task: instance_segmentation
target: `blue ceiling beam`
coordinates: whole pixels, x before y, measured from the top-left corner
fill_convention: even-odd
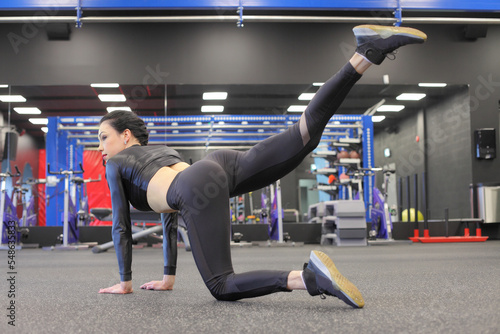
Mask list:
[[[113,10],[128,9],[182,9],[186,10],[195,9],[213,9],[236,8],[240,6],[240,0],[79,0],[2,0],[0,4],[0,10],[38,10],[42,9],[73,10],[79,5],[84,9],[109,9]],[[241,0],[241,5],[248,9],[282,9],[357,10],[393,9],[398,7],[398,0],[352,0],[348,1],[342,0]],[[407,10],[469,11],[500,11],[500,0],[480,0],[476,1],[468,0],[400,0],[402,9]]]

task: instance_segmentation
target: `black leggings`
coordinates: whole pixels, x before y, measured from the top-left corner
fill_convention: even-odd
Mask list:
[[[303,140],[298,122],[282,133],[269,137],[245,152],[230,150],[215,151],[177,175],[170,186],[167,196],[167,202],[171,208],[178,210],[186,223],[194,259],[204,281],[213,296],[219,300],[234,300],[260,296],[280,291],[286,291],[288,271],[255,271],[237,274],[233,271],[230,248],[230,221],[229,198],[262,188],[281,178],[297,167],[303,159],[317,147],[325,127],[352,87],[361,76],[348,62],[341,70],[322,86],[310,103],[304,114],[307,123],[308,141]]]

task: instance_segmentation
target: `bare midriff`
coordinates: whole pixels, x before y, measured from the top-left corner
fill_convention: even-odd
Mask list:
[[[169,188],[173,180],[178,173],[189,167],[189,163],[181,162],[176,164],[159,169],[150,181],[147,190],[147,200],[149,205],[154,212],[161,213],[172,212],[176,211],[169,207],[166,200],[166,196]]]

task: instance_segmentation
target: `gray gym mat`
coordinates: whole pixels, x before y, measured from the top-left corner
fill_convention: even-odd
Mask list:
[[[311,245],[282,248],[253,247],[232,249],[234,266],[237,272],[256,269],[300,269],[312,249],[321,249],[332,257],[339,270],[359,287],[365,298],[366,306],[362,309],[354,309],[335,298],[310,297],[305,291],[282,293],[234,302],[219,302],[214,299],[204,285],[196,269],[191,253],[179,249],[178,274],[174,291],[166,292],[145,291],[138,288],[141,284],[153,279],[161,279],[163,267],[162,250],[158,248],[134,249],[133,276],[135,293],[128,295],[99,295],[97,290],[118,283],[116,256],[113,251],[94,255],[90,250],[66,251],[18,250],[16,256],[15,298],[8,298],[7,252],[2,250],[4,278],[1,284],[1,333],[260,333],[500,333],[500,241],[489,241],[485,243],[396,245],[363,247],[323,247]],[[8,325],[8,307],[11,300],[15,301],[15,329]]]

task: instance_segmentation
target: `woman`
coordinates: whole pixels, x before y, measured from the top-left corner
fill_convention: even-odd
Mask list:
[[[120,270],[121,283],[105,289],[101,289],[99,293],[132,293],[131,263],[132,245],[129,203],[139,210],[152,210],[159,213],[179,212],[186,223],[194,260],[206,285],[214,297],[219,300],[234,300],[260,296],[280,291],[306,290],[312,295],[332,295],[357,308],[364,307],[364,300],[358,289],[340,274],[329,257],[322,252],[312,251],[309,262],[303,271],[257,271],[235,274],[232,267],[230,249],[230,225],[229,198],[264,187],[292,171],[319,143],[324,128],[352,87],[372,64],[380,64],[388,54],[403,45],[424,42],[427,36],[418,30],[407,28],[366,25],[353,28],[358,45],[355,53],[348,63],[319,90],[298,122],[282,133],[273,136],[261,142],[246,152],[224,150],[213,152],[191,166],[182,161],[177,152],[165,146],[147,146],[148,134],[143,121],[130,112],[114,112],[102,117],[99,129],[100,150],[106,163],[106,175],[111,194],[113,210],[113,224],[112,233]],[[146,289],[163,290],[172,289],[175,279],[175,250],[166,228],[167,236],[164,240],[165,258],[165,270],[163,281],[152,281],[140,287]],[[171,217],[164,220],[164,226],[171,226],[170,231],[175,230],[175,218]]]

